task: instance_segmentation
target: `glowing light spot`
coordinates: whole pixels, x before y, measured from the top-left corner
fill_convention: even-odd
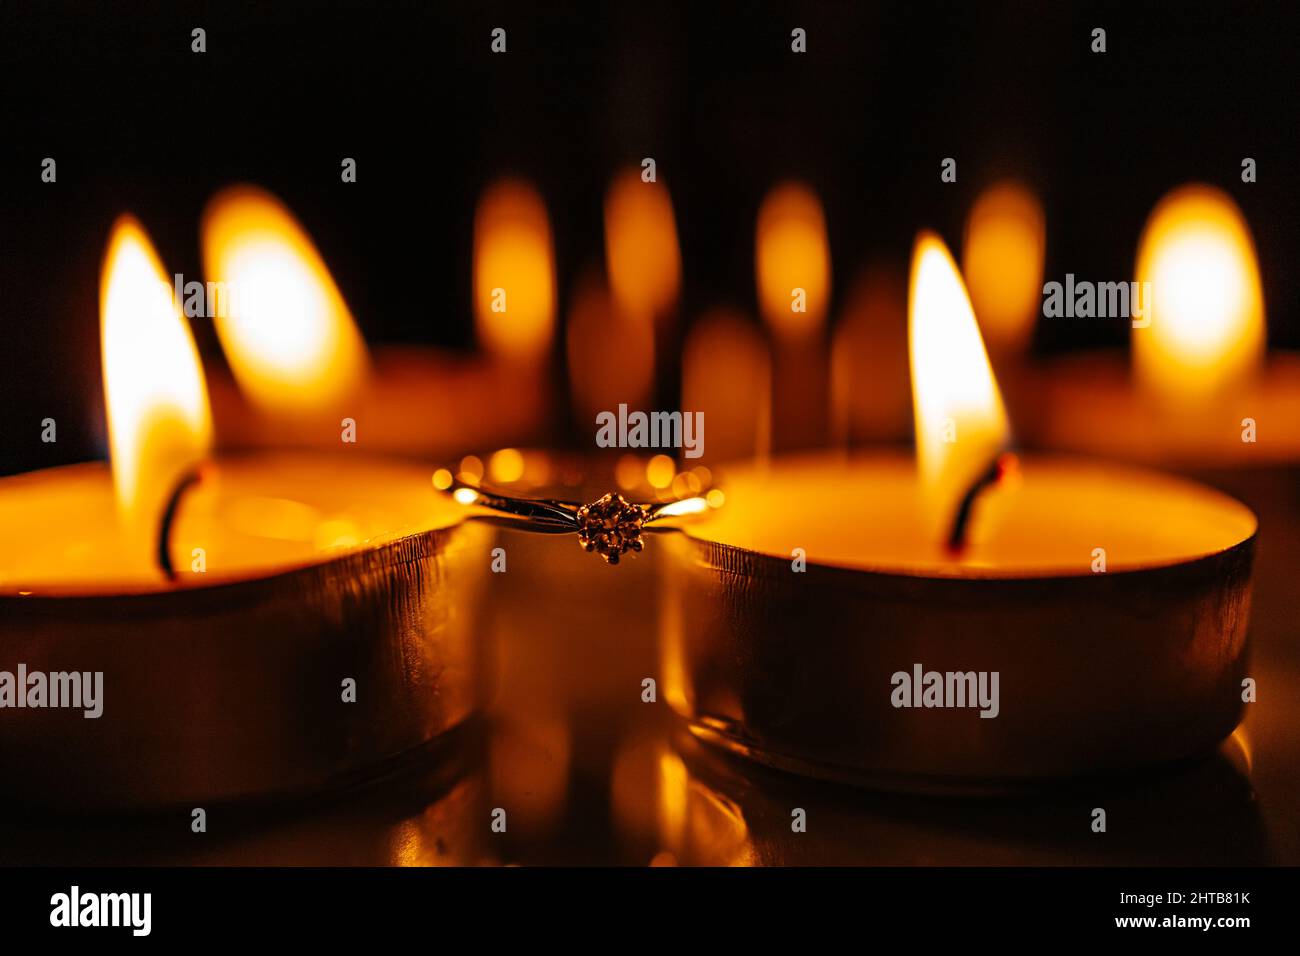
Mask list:
[[[668,488],[672,483],[676,470],[674,460],[666,455],[660,454],[652,457],[646,465],[646,479],[653,488],[660,489]]]

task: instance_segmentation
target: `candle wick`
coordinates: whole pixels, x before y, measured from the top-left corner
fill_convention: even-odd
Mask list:
[[[1018,460],[1012,452],[999,452],[988,467],[980,472],[960,500],[947,541],[947,551],[954,557],[958,556],[965,550],[970,523],[976,501],[986,489],[1001,482],[1004,477],[1016,467]]]
[[[201,468],[195,468],[182,474],[168,498],[159,525],[157,544],[157,561],[160,569],[169,582],[175,582],[177,574],[171,558],[171,537],[178,513],[181,500],[189,489],[200,482],[203,476]]]

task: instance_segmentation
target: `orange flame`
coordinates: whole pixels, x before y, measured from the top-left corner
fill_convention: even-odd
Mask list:
[[[113,226],[102,269],[100,299],[102,362],[112,473],[118,507],[134,556],[152,555],[153,536],[168,497],[182,475],[208,456],[212,433],[206,387],[195,341],[174,300],[171,285],[146,232],[137,220],[124,214]]]
[[[334,407],[357,391],[364,379],[367,366],[366,346],[343,297],[310,237],[285,206],[271,194],[251,186],[235,186],[216,195],[205,211],[201,230],[205,274],[209,280],[207,300],[223,349],[242,392],[258,407],[270,413],[293,414]]]
[[[1194,400],[1218,394],[1227,387],[1251,379],[1262,362],[1265,345],[1265,322],[1261,285],[1253,239],[1243,215],[1230,197],[1216,188],[1194,184],[1178,188],[1165,196],[1151,213],[1140,240],[1136,271],[1138,283],[1150,282],[1149,325],[1132,329],[1134,367],[1139,382],[1159,395]]]
[[[909,297],[909,340],[917,455],[926,512],[941,527],[949,526],[961,498],[1004,449],[1010,436],[1007,417],[965,286],[945,243],[934,233],[922,232],[914,244]]]
[[[474,231],[473,287],[476,330],[480,344],[488,351],[514,361],[532,362],[547,354],[553,337],[556,305],[556,282],[552,235],[545,205],[537,191],[527,183],[508,179],[497,182],[483,193],[476,212]]]
[[[982,333],[990,349],[996,352],[1021,352],[1027,347],[1040,306],[1046,237],[1045,219],[1041,205],[1032,193],[1015,182],[1003,182],[994,185],[981,194],[968,216],[963,249],[963,271]]]
[[[658,182],[643,182],[639,169],[628,169],[617,176],[610,185],[605,202],[605,242],[607,275],[614,300],[629,314],[662,317],[668,314],[676,303],[681,277],[681,258],[671,198],[666,186]]]
[[[830,257],[824,215],[820,201],[807,186],[797,183],[784,183],[771,190],[760,208],[756,231],[756,267],[759,303],[764,317],[776,333],[783,335],[804,335],[819,329],[826,315],[830,288]],[[803,290],[803,310],[797,309],[798,296],[797,290]]]

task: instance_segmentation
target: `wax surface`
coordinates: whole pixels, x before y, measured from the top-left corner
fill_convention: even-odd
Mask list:
[[[179,575],[176,585],[167,584],[153,559],[157,542],[128,540],[119,524],[108,465],[97,463],[49,469],[0,480],[0,593],[95,594],[157,590],[213,584],[288,570],[423,530],[450,526],[463,518],[463,509],[431,488],[429,466],[344,453],[254,455],[220,459],[182,500],[173,530],[171,553]],[[196,547],[202,549],[205,572],[193,571]]]
[[[1027,577],[1094,574],[1095,549],[1104,547],[1107,573],[1174,564],[1223,551],[1249,538],[1256,530],[1256,518],[1246,506],[1210,488],[1148,470],[1067,457],[1022,456],[1020,480],[985,492],[978,504],[968,548],[955,559],[925,530],[914,461],[906,453],[872,453],[849,458],[841,454],[818,454],[778,459],[770,464],[727,469],[721,480],[727,504],[706,518],[683,526],[691,536],[791,559],[795,548],[802,548],[809,562],[903,574],[951,576]]]

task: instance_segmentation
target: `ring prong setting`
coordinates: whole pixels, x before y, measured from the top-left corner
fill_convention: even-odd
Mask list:
[[[630,550],[636,552],[643,551],[642,528],[648,512],[642,507],[629,502],[617,493],[608,493],[599,499],[579,508],[576,514],[578,537],[581,547],[588,552],[598,552],[608,564],[617,564],[623,554]]]

